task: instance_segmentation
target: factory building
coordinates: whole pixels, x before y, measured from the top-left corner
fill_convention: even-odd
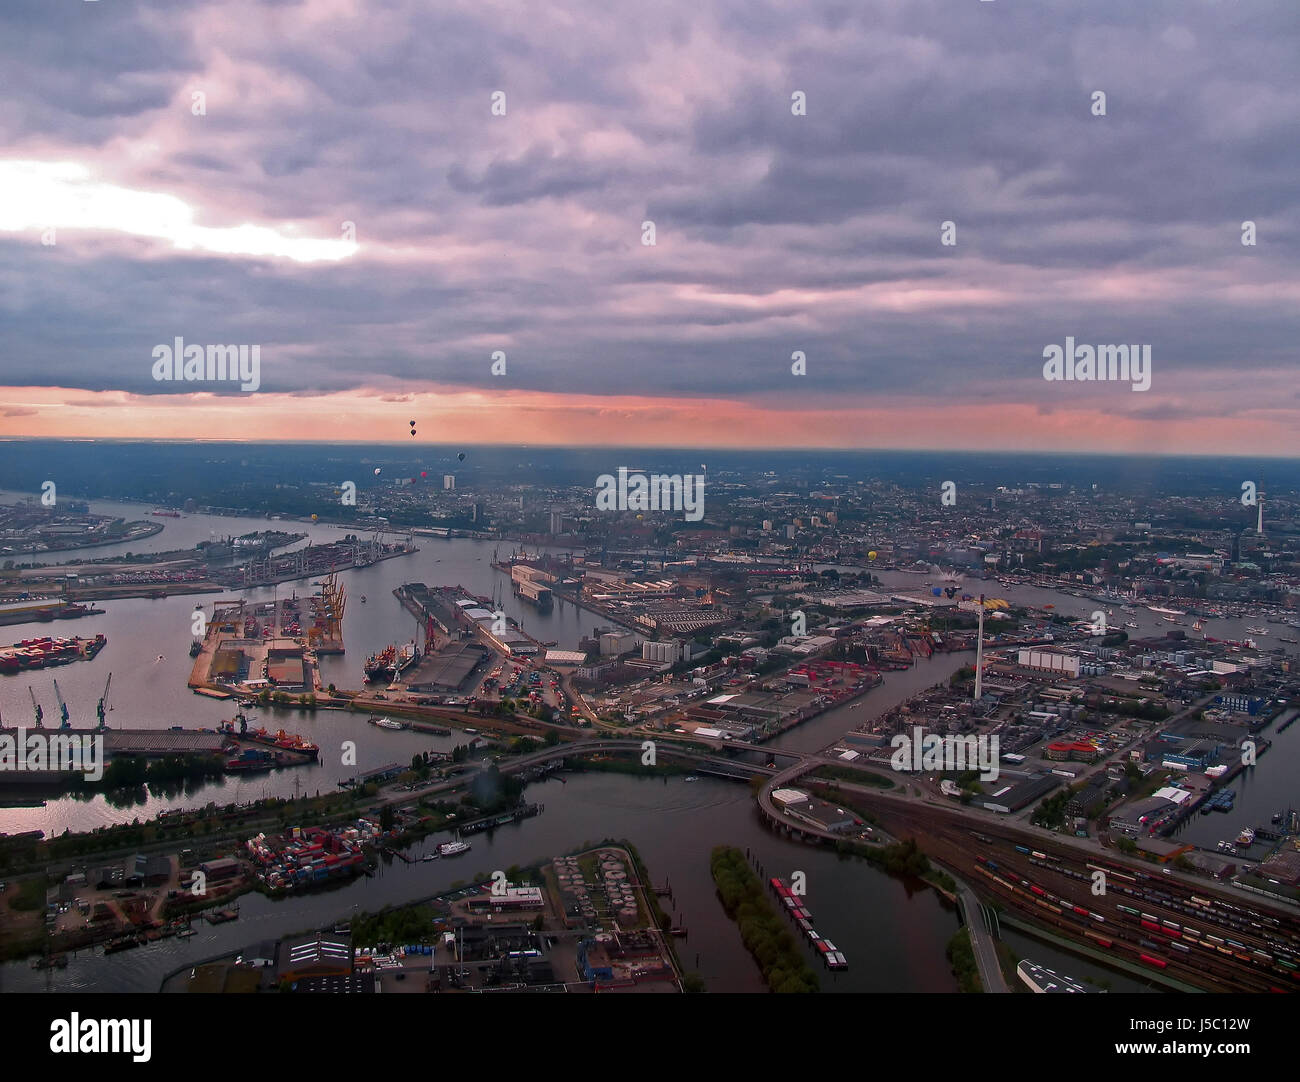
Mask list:
[[[1069,655],[1045,649],[1023,649],[1018,652],[1018,666],[1032,670],[1062,675],[1071,678],[1079,678],[1082,660],[1076,655]]]

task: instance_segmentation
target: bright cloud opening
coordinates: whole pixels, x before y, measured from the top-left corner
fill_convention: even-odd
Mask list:
[[[0,161],[0,231],[15,232],[31,229],[86,229],[114,231],[169,241],[176,249],[197,249],[226,255],[286,258],[301,263],[342,260],[356,253],[358,246],[353,240],[290,237],[269,227],[245,223],[228,227],[207,227],[196,225],[194,209],[177,197],[161,193],[136,191],[95,180],[86,167],[71,162]]]

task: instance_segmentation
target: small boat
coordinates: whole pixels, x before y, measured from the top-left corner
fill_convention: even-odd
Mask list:
[[[1130,621],[1126,621],[1124,627],[1132,629],[1138,629],[1140,625],[1136,622]]]
[[[694,775],[688,775],[682,780],[687,783],[696,782],[699,780],[698,776]]]

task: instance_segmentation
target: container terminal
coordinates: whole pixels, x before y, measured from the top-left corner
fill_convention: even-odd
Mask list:
[[[214,603],[212,616],[206,620],[206,634],[199,643],[188,686],[197,691],[255,694],[267,688],[296,693],[314,692],[321,685],[315,659],[320,655],[344,653],[342,622],[346,604],[346,591],[332,572],[313,596],[301,599],[297,596],[257,604],[241,600]]]

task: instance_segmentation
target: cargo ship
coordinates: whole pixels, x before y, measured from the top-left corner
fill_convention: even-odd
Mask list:
[[[388,677],[392,672],[394,664],[397,658],[397,649],[395,645],[390,645],[380,652],[371,655],[365,663],[364,670],[366,681],[372,683]]]
[[[1231,810],[1235,802],[1235,791],[1228,789],[1221,789],[1202,804],[1202,815],[1211,811],[1227,812]]]
[[[156,517],[181,518],[182,516],[180,512],[174,510],[164,509],[156,509],[151,512],[152,516]]]
[[[258,748],[247,748],[237,757],[228,759],[224,766],[224,771],[228,773],[242,773],[271,771],[279,765],[273,753],[267,750]]]
[[[394,680],[419,660],[420,654],[418,646],[413,641],[404,645],[398,652],[393,669]]]
[[[388,682],[396,679],[420,658],[420,652],[413,640],[399,648],[395,645],[390,645],[383,650],[370,656],[364,666],[365,678],[367,682],[372,683],[383,681]]]
[[[89,615],[101,615],[107,610],[74,603],[35,602],[29,605],[0,611],[0,625],[18,624],[36,621],[51,622],[56,619],[74,619]]]
[[[93,659],[108,642],[102,633],[92,639],[47,637],[21,640],[17,643],[0,649],[0,673],[8,674],[66,664],[79,659]]]
[[[221,721],[218,726],[218,732],[265,745],[277,750],[315,756],[319,755],[319,745],[304,740],[297,734],[288,734],[283,728],[273,734],[263,727],[251,729],[247,727],[247,717],[238,714],[235,721]]]

